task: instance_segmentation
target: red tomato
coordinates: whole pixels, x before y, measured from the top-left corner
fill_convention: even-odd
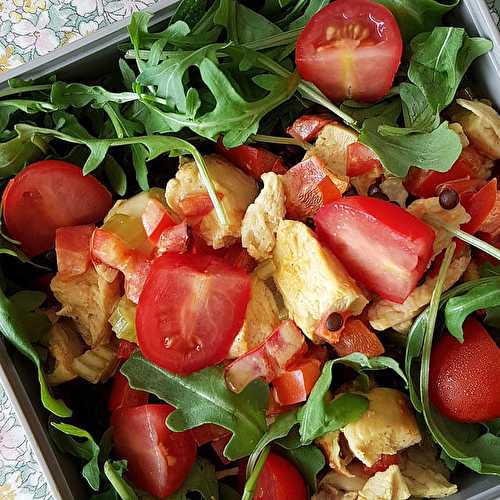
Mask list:
[[[474,147],[470,146],[463,150],[461,155],[448,172],[440,172],[425,170],[415,167],[411,168],[404,182],[406,189],[415,196],[423,198],[427,198],[436,196],[438,186],[447,182],[467,178],[473,178],[477,176],[484,160]]]
[[[94,262],[104,264],[109,267],[122,271],[124,271],[131,252],[129,248],[125,244],[118,236],[111,232],[98,228],[96,228],[92,236],[91,249],[92,258]]]
[[[101,221],[112,206],[112,197],[108,190],[92,175],[84,176],[80,168],[66,162],[54,160],[46,160],[32,164],[21,171],[14,179],[10,180],[3,194],[2,203],[5,225],[10,236],[20,242],[23,249],[28,256],[32,257],[49,250],[54,246],[56,228],[60,227],[90,224]]]
[[[306,346],[304,337],[292,320],[282,322],[277,329],[262,343],[233,361],[225,368],[225,377],[228,387],[233,391],[239,393],[252,381],[261,378],[269,382],[279,375],[295,360],[298,355],[303,353]]]
[[[369,475],[373,475],[379,472],[383,472],[392,465],[396,465],[400,463],[400,459],[399,455],[395,454],[396,455],[382,455],[378,461],[374,463],[371,467],[369,467],[363,464],[362,467],[364,472]]]
[[[293,365],[283,373],[272,381],[274,399],[281,405],[294,405],[306,401],[309,394],[320,375],[320,361],[316,359],[306,359]]]
[[[190,430],[191,433],[198,447],[223,437],[231,436],[231,432],[224,428],[218,425],[212,424],[204,424]]]
[[[381,166],[379,159],[371,149],[359,142],[355,142],[348,145],[347,150],[347,161],[346,174],[351,177],[359,176],[369,172]]]
[[[491,235],[493,240],[497,238],[500,234],[500,191],[496,191],[496,196],[495,203],[493,208],[487,217],[482,223],[478,230],[479,232],[484,233]]]
[[[179,208],[182,213],[184,217],[191,219],[196,218],[203,217],[208,214],[214,209],[212,201],[207,193],[200,193],[191,195],[179,201]],[[218,198],[222,200],[222,195],[218,194]]]
[[[136,304],[139,302],[139,298],[143,290],[147,278],[150,272],[152,261],[140,254],[132,253],[127,261],[124,271],[125,280],[124,281],[125,294],[129,300]]]
[[[293,137],[305,141],[309,141],[318,137],[321,131],[325,126],[336,122],[329,114],[317,114],[315,115],[304,115],[296,119],[291,126],[287,127],[287,133]]]
[[[55,238],[55,247],[57,259],[57,266],[60,273],[70,276],[81,275],[87,270],[91,262],[90,247],[91,239],[95,226],[93,225],[86,225],[82,226],[70,226],[56,229]]]
[[[386,201],[366,196],[353,196],[336,201],[321,209],[315,217],[316,229],[320,238],[340,260],[354,278],[370,290],[391,301],[402,303],[413,290],[425,271],[432,255],[432,250],[435,234],[431,228],[416,217],[400,207]]]
[[[247,273],[231,266],[222,260],[213,256],[165,254],[154,261],[139,301],[136,317],[137,336],[140,348],[147,359],[172,372],[184,375],[223,361],[235,337],[243,324],[246,308],[250,298],[250,279]]]
[[[111,419],[114,446],[117,456],[127,460],[127,477],[139,488],[157,497],[163,498],[170,495],[179,488],[191,469],[196,457],[196,445],[189,431],[181,432],[172,432],[166,427],[165,420],[174,408],[165,404],[149,404],[135,407],[121,408],[113,412]]]
[[[379,356],[384,353],[384,348],[377,335],[364,323],[358,319],[352,318],[347,320],[338,342],[332,345],[339,356],[345,356],[356,352],[360,352],[368,357]]]
[[[108,404],[108,410],[112,412],[119,408],[139,406],[146,404],[148,401],[149,396],[147,392],[133,389],[130,387],[127,378],[119,371],[114,375],[110,397]]]
[[[258,480],[253,498],[255,500],[305,500],[308,498],[305,483],[299,471],[289,462],[280,456],[271,452],[268,456]]]
[[[447,333],[432,347],[429,380],[429,394],[432,402],[441,413],[451,419],[463,422],[474,422],[487,421],[500,417],[500,392],[497,387],[500,379],[500,349],[486,330],[472,315],[464,322],[464,343],[460,342]]]
[[[286,199],[287,216],[292,219],[303,220],[314,215],[323,206],[341,197],[341,193],[331,179],[327,167],[321,159],[315,156],[311,157],[301,162],[290,169],[283,177]]]
[[[462,200],[463,195],[475,192],[486,184],[486,181],[479,179],[471,179],[469,175],[466,178],[460,179],[450,181],[439,184],[436,188],[436,195],[439,195],[443,190],[448,189],[454,190],[460,197]]]
[[[302,78],[313,83],[335,102],[350,99],[366,102],[378,101],[389,92],[401,60],[403,45],[400,31],[395,18],[387,8],[370,0],[336,0],[313,16],[299,37],[296,48],[296,66]]]
[[[471,217],[470,221],[462,226],[462,230],[472,234],[479,230],[482,224],[486,221],[488,217],[493,211],[495,207],[497,196],[497,180],[495,177],[476,193],[467,198],[462,200],[462,204]]]
[[[219,459],[224,465],[227,465],[231,462],[225,457],[224,452],[225,448],[232,436],[228,435],[229,436],[224,436],[214,440],[211,443],[212,448],[216,453]]]
[[[144,211],[141,216],[142,223],[147,236],[153,244],[156,244],[162,234],[166,229],[176,225],[176,222],[162,203],[159,200],[151,198],[148,202]]]
[[[137,348],[137,344],[124,340],[120,340],[118,346],[118,351],[117,356],[118,360],[127,360],[134,353]]]
[[[221,256],[221,257],[235,267],[242,269],[250,273],[255,269],[256,265],[256,261],[251,257],[246,249],[242,247],[240,243],[237,243],[225,248]]]
[[[243,145],[235,148],[226,148],[223,144],[222,139],[219,139],[216,146],[217,152],[223,156],[247,174],[259,180],[263,173],[272,172],[278,174],[282,174],[286,173],[286,169],[282,159],[278,156],[265,149],[252,146]]]
[[[158,253],[161,254],[170,252],[177,253],[184,253],[188,250],[190,237],[190,230],[186,220],[176,225],[164,229],[159,237],[157,245]]]

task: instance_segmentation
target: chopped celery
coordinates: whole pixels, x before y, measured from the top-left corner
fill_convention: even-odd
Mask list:
[[[131,342],[137,343],[135,327],[135,321],[136,305],[129,300],[126,296],[123,296],[117,304],[109,320],[113,330],[118,338]]]

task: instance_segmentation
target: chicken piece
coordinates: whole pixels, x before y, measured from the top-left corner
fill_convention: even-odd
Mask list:
[[[355,131],[341,124],[336,123],[325,126],[321,131],[314,145],[306,154],[304,160],[315,155],[324,161],[328,168],[335,176],[334,182],[341,193],[343,193],[348,189],[349,183],[349,179],[346,175],[347,161],[347,149],[350,144],[357,141],[359,135]]]
[[[392,465],[385,470],[385,471],[377,473],[370,478],[358,494],[358,500],[405,500],[412,496],[398,466],[396,465]]]
[[[450,232],[440,226],[439,223],[444,223],[449,225],[458,230],[461,225],[470,221],[470,216],[460,203],[451,210],[442,208],[439,202],[439,197],[420,199],[416,200],[409,205],[407,211],[414,215],[433,228],[436,235],[433,247],[433,257],[439,254],[448,247],[454,237]]]
[[[408,298],[401,304],[382,299],[375,300],[368,308],[368,319],[372,327],[376,330],[381,331],[391,327],[397,329],[397,325],[401,325],[403,330],[408,326],[407,322],[411,320],[421,312],[430,301],[436,282],[437,276],[432,277],[427,277],[422,285],[415,288]],[[470,249],[466,248],[461,255],[453,259],[447,272],[443,289],[446,290],[455,284],[460,278],[469,264],[471,257]]]
[[[401,472],[412,496],[428,498],[442,498],[453,494],[457,492],[457,486],[448,481],[449,472],[442,462],[437,458],[437,451],[428,437],[419,445],[412,446],[402,454],[400,466]]]
[[[242,245],[255,260],[262,261],[271,258],[276,239],[276,234],[280,222],[284,217],[286,212],[284,187],[280,177],[272,172],[262,174],[261,178],[264,183],[264,187],[255,200],[248,208],[243,219],[241,231]]]
[[[106,381],[109,377],[113,375],[118,365],[117,350],[115,346],[111,344],[100,345],[90,350],[88,350],[80,356],[74,359],[72,363],[72,369],[82,378],[93,384]]]
[[[406,206],[406,201],[408,197],[408,192],[403,184],[403,179],[399,177],[390,176],[380,183],[379,187],[384,194],[388,197],[390,201],[396,202],[399,206],[404,207]]]
[[[349,446],[355,457],[368,466],[372,466],[383,455],[392,455],[421,441],[422,437],[408,402],[404,394],[394,389],[377,387],[365,394],[369,401],[369,408],[360,419],[345,426],[342,430]]]
[[[256,198],[258,191],[257,185],[254,179],[247,175],[221,156],[215,155],[209,155],[204,158],[209,176],[213,183],[215,189],[226,212],[228,224],[224,226],[220,223],[214,210],[202,217],[199,227],[200,234],[207,244],[216,249],[231,245],[241,237],[241,228],[243,217],[248,207]],[[181,218],[183,214],[181,207],[183,200],[192,197],[207,194],[195,161],[183,161],[174,179],[170,179],[166,187],[166,198],[168,206]]]
[[[330,468],[348,477],[354,477],[347,467],[354,457],[352,453],[346,445],[347,450],[343,450],[341,446],[340,439],[343,438],[340,431],[333,431],[335,432],[330,432],[315,440],[315,444],[321,448],[325,456]]]
[[[367,302],[361,291],[354,281],[348,274],[338,259],[320,244],[315,235],[305,224],[297,221],[283,220],[279,225],[273,258],[276,269],[274,273],[274,278],[291,318],[311,340],[317,341],[316,330],[331,312],[340,312],[349,311],[356,315],[360,314]]]
[[[53,370],[47,374],[47,380],[48,384],[54,386],[77,378],[77,375],[72,368],[72,364],[73,360],[84,352],[85,347],[71,320],[67,319],[58,319],[52,326],[48,334],[48,349],[55,363]]]
[[[483,102],[476,100],[472,101],[458,98],[457,103],[462,109],[458,108],[452,116],[455,121],[461,124],[468,138],[473,145],[492,160],[500,159],[500,115],[489,105]]]
[[[108,320],[120,295],[120,279],[115,279],[111,284],[98,274],[92,266],[83,274],[64,278],[57,272],[51,283],[51,289],[56,299],[61,303],[62,309],[56,314],[74,319],[76,327],[86,344],[92,347],[105,343],[109,340],[111,333],[111,327]]]
[[[251,284],[251,297],[246,310],[245,319],[242,327],[233,342],[227,357],[232,359],[240,356],[262,343],[267,337],[271,335],[280,322],[279,317],[279,310],[272,292],[263,280],[259,279],[257,276],[253,276]]]

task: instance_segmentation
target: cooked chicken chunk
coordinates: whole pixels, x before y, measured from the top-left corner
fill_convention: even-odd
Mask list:
[[[73,360],[84,352],[85,348],[80,336],[76,331],[73,323],[71,320],[63,318],[55,322],[50,329],[48,336],[48,345],[49,351],[55,363],[53,370],[47,374],[47,382],[51,385],[57,385],[77,378],[77,375],[72,368],[72,364]]]
[[[368,318],[370,323],[373,328],[380,331],[392,327],[396,327],[404,324],[419,314],[422,310],[430,301],[437,278],[437,276],[432,277],[427,277],[422,285],[415,288],[408,298],[401,304],[382,299],[377,299],[368,307]],[[448,289],[456,283],[460,278],[469,264],[471,257],[470,251],[467,247],[461,255],[452,260],[445,279],[444,290]]]
[[[356,315],[362,311],[367,302],[361,291],[335,256],[326,249],[322,247],[312,231],[304,224],[298,221],[282,220],[279,226],[273,258],[276,269],[274,273],[274,278],[284,300],[285,305],[289,312],[290,316],[308,337],[314,340],[316,330],[327,315],[334,311],[338,312],[349,311]]]
[[[392,465],[385,470],[385,471],[377,473],[368,480],[358,495],[358,500],[405,500],[412,496],[398,466],[396,465]]]
[[[379,186],[382,192],[388,197],[390,201],[396,202],[399,206],[404,207],[406,206],[406,201],[408,197],[408,193],[406,189],[403,184],[403,179],[399,177],[390,176],[385,179]]]
[[[217,249],[233,244],[241,235],[241,228],[243,217],[248,207],[255,199],[258,192],[257,185],[254,179],[244,173],[222,157],[217,155],[209,155],[204,158],[208,173],[220,198],[228,219],[228,225],[221,225],[214,210],[203,217],[199,226],[200,233],[206,243]],[[166,189],[166,198],[168,206],[181,217],[183,217],[182,204],[191,197],[207,194],[195,161],[183,161],[180,166],[176,176],[168,182]]]
[[[352,143],[357,141],[358,135],[355,131],[341,124],[336,123],[325,126],[321,131],[314,146],[306,153],[305,158],[315,155],[324,161],[331,172],[335,174],[336,178],[334,182],[342,194],[348,189],[349,183],[349,179],[346,175],[347,157],[347,147]]]
[[[87,345],[93,347],[108,341],[111,333],[111,326],[108,321],[116,302],[120,297],[120,281],[116,278],[111,284],[97,274],[92,266],[83,274],[67,278],[62,276],[58,273],[52,280],[51,289],[56,299],[61,303],[62,307],[57,315],[72,318],[78,331]]]
[[[439,202],[439,197],[415,200],[407,208],[408,211],[432,227],[436,235],[433,248],[433,256],[437,255],[447,248],[454,236],[448,231],[440,226],[439,223],[444,223],[449,225],[458,230],[462,224],[466,223],[470,220],[470,216],[465,210],[462,205],[459,204],[451,210],[442,208]]]
[[[242,246],[247,249],[250,255],[258,261],[265,260],[271,258],[276,239],[276,234],[280,222],[284,217],[286,212],[284,187],[280,177],[274,173],[270,172],[262,175],[261,179],[264,183],[264,187],[255,200],[248,208],[243,219],[241,231]]]
[[[315,444],[321,448],[327,460],[329,467],[349,477],[353,476],[346,466],[352,461],[353,457],[352,452],[348,449],[346,454],[341,445],[340,440],[343,436],[340,431],[330,432],[315,440]],[[344,454],[348,456],[343,456]]]
[[[252,277],[251,296],[249,303],[246,310],[245,319],[242,327],[235,339],[228,354],[228,358],[235,358],[241,356],[261,343],[272,333],[279,323],[279,311],[272,292],[264,281],[255,276]]]
[[[383,455],[392,455],[421,441],[422,437],[408,402],[404,394],[394,389],[376,387],[366,394],[369,401],[369,409],[360,419],[347,425],[342,430],[350,448],[355,456],[367,466],[371,466]]]
[[[111,343],[106,345],[100,345],[92,349],[88,350],[80,356],[74,359],[72,365],[73,370],[82,378],[93,384],[105,381],[114,373],[118,365],[117,350]]]

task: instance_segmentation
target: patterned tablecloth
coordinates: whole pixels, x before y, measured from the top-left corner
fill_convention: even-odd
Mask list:
[[[130,16],[134,12],[153,4],[155,0],[0,0],[0,72],[6,71],[84,36],[114,22]],[[0,500],[29,500],[33,499],[48,500],[53,498],[22,428],[18,422],[14,411],[1,385],[0,386]],[[500,0],[486,0],[486,1],[500,30]]]

